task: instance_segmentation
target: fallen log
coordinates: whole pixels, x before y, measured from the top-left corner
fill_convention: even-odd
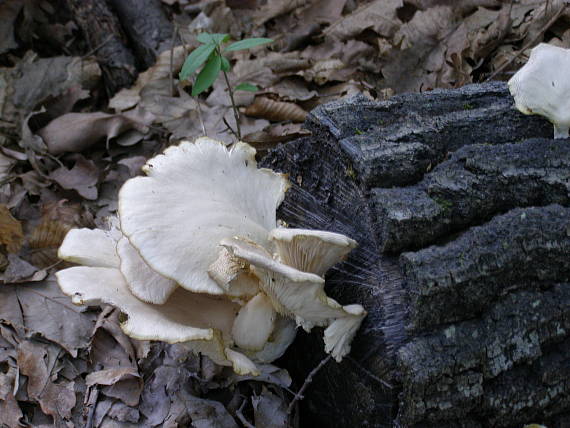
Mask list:
[[[320,106],[309,115],[306,125],[314,135],[282,145],[263,158],[262,165],[287,173],[294,184],[281,207],[279,216],[292,226],[341,232],[359,241],[359,248],[327,275],[327,292],[341,303],[358,301],[370,312],[353,344],[353,352],[340,364],[329,363],[315,377],[302,402],[302,421],[320,426],[511,428],[538,421],[550,428],[570,427],[570,140],[552,140],[552,125],[540,117],[527,117],[515,110],[505,83],[494,83],[399,96],[383,102],[372,102],[361,96]],[[318,335],[302,335],[283,360],[300,380],[323,358]]]

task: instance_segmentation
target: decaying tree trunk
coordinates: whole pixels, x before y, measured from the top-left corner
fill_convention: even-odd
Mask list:
[[[327,291],[342,303],[361,302],[369,312],[350,354],[341,364],[328,363],[309,388],[303,404],[303,423],[332,427],[521,427],[524,423],[539,422],[551,428],[570,427],[570,140],[552,140],[552,125],[542,118],[524,116],[516,111],[503,82],[396,97],[384,102],[372,102],[362,97],[325,105],[312,112],[307,123],[314,135],[279,147],[263,160],[263,165],[288,173],[294,184],[281,208],[280,217],[293,226],[341,232],[359,241],[360,245],[345,262],[331,271],[327,278]],[[301,338],[285,358],[298,379],[303,377],[322,357],[322,344],[315,334]]]
[[[130,86],[134,83],[139,70],[144,70],[153,64],[157,54],[166,48],[166,43],[172,39],[173,27],[162,9],[160,0],[65,0],[73,15],[75,22],[82,32],[103,71],[105,85],[110,95],[114,93],[119,89]]]

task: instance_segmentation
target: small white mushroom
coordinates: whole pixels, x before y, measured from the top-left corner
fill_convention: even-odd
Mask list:
[[[546,117],[554,126],[554,138],[568,138],[570,125],[570,49],[566,49],[552,45],[541,43],[532,49],[529,60],[508,82],[509,89],[515,101],[516,108],[524,114],[536,114]]]
[[[248,351],[259,351],[263,349],[273,331],[277,314],[271,303],[271,301],[262,291],[252,298],[246,305],[241,308],[239,313],[235,320],[232,330],[232,336],[237,346]]]
[[[325,335],[325,348],[339,362],[350,350],[350,342],[366,314],[365,310],[359,305],[351,305],[344,307],[334,300],[327,296],[324,290],[324,278],[315,274],[301,271],[273,259],[268,252],[256,244],[238,237],[231,239],[225,239],[220,243],[237,257],[242,258],[250,264],[253,271],[260,279],[260,287],[270,300],[276,311],[283,315],[295,318],[298,325],[309,331],[315,326],[329,326],[329,334]]]
[[[151,268],[166,277],[172,279],[190,291],[221,295],[225,292],[208,274],[209,267],[218,257],[220,240],[237,234],[266,246],[268,232],[276,226],[276,208],[280,204],[289,185],[285,177],[270,170],[256,168],[255,150],[247,144],[237,143],[229,150],[220,142],[206,138],[199,138],[194,144],[187,141],[167,149],[164,153],[149,160],[144,168],[148,177],[136,177],[126,182],[119,194],[119,214],[122,231]]]
[[[349,252],[358,245],[355,241],[341,234],[323,231],[300,229],[296,229],[279,228],[271,231],[269,237],[276,243],[278,256],[283,263],[296,268],[301,271],[313,273],[322,276],[334,265],[344,259]]]

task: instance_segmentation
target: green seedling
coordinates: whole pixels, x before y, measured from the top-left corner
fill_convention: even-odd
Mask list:
[[[180,81],[187,80],[201,67],[202,67],[196,78],[192,88],[192,96],[197,96],[212,86],[221,72],[223,74],[230,98],[237,128],[235,132],[228,124],[228,126],[239,140],[241,139],[241,132],[239,122],[239,112],[235,104],[234,97],[234,91],[247,91],[254,92],[259,89],[254,85],[249,83],[241,83],[233,88],[229,81],[227,73],[231,68],[230,61],[223,55],[228,52],[243,50],[252,48],[261,45],[273,42],[273,40],[268,38],[250,38],[228,44],[230,37],[228,34],[219,34],[201,33],[196,39],[202,44],[188,55],[179,74]]]

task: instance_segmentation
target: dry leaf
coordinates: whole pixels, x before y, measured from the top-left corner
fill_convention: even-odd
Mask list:
[[[252,403],[254,411],[255,427],[258,428],[288,428],[288,424],[287,403],[285,399],[271,392],[267,387],[263,386],[260,396],[252,397]]]
[[[133,367],[116,367],[112,368],[96,371],[89,374],[86,378],[86,386],[101,385],[106,386],[101,390],[106,396],[119,399],[129,406],[138,406],[143,384],[137,369]]]
[[[260,26],[269,20],[279,16],[290,12],[296,9],[304,6],[311,2],[309,0],[274,0],[266,2],[268,3],[262,7],[255,13],[254,20],[256,25]]]
[[[265,97],[256,97],[254,103],[249,106],[245,111],[245,115],[262,118],[274,121],[283,121],[304,122],[307,112],[297,105],[293,103],[274,101]]]
[[[170,76],[172,71],[173,79],[176,80],[179,72],[186,57],[187,53],[184,46],[176,46],[172,51],[168,50],[161,53],[158,57],[155,64],[147,70],[139,75],[135,84],[130,88],[120,90],[109,102],[109,107],[118,112],[127,110],[137,105],[141,99],[140,91],[151,82],[165,79],[168,84],[168,89],[170,89]],[[172,64],[171,61],[171,53],[172,55]]]
[[[63,381],[56,383],[52,380],[52,366],[53,362],[48,359],[48,352],[45,345],[41,345],[30,341],[24,341],[19,345],[17,360],[20,371],[23,375],[27,376],[27,391],[29,398],[40,403],[41,408],[44,414],[52,416],[56,422],[62,419],[71,419],[71,409],[76,405],[76,399],[74,389],[74,382],[65,382]],[[47,364],[51,364],[49,368]]]
[[[380,36],[387,38],[392,37],[398,29],[402,23],[398,17],[397,10],[403,6],[403,0],[375,0],[371,2],[360,7],[352,13],[334,23],[324,31],[325,36],[329,36],[341,40],[347,40],[359,35],[369,28]]]
[[[22,226],[20,222],[12,216],[9,210],[5,204],[0,204],[0,244],[5,245],[8,252],[11,253],[17,253],[20,249],[22,245],[24,235],[23,234]]]
[[[82,155],[76,155],[75,159],[75,163],[72,169],[70,170],[62,166],[52,172],[49,177],[60,185],[62,188],[75,190],[80,195],[86,199],[93,200],[97,199],[98,193],[96,185],[99,181],[100,172],[93,161],[85,159]]]
[[[42,268],[46,268],[56,263],[60,260],[57,256],[57,251],[68,231],[73,228],[90,225],[82,217],[81,212],[82,210],[79,204],[66,205],[67,200],[61,200],[57,202],[49,203],[42,207],[42,217],[39,224],[33,229],[28,239],[28,245],[31,250],[30,259],[34,265]]]
[[[35,266],[15,254],[8,254],[7,258],[8,262],[8,265],[0,276],[0,282],[7,284],[12,284],[26,282],[34,282],[44,280],[48,273],[44,270],[40,270]]]
[[[100,112],[90,113],[68,113],[52,121],[45,127],[38,131],[38,135],[41,136],[46,145],[49,152],[53,154],[58,154],[66,152],[81,152],[96,143],[105,139],[107,141],[132,128],[144,133],[148,132],[148,127],[154,119],[154,115],[141,109],[137,109],[121,114],[109,114]]]
[[[0,288],[0,312],[3,318],[13,325],[25,328],[28,336],[39,335],[61,346],[71,355],[75,357],[78,349],[88,347],[95,320],[95,315],[91,313],[84,313],[86,308],[72,304],[68,296],[63,295],[56,282],[52,277],[40,283],[13,285],[5,285]]]

